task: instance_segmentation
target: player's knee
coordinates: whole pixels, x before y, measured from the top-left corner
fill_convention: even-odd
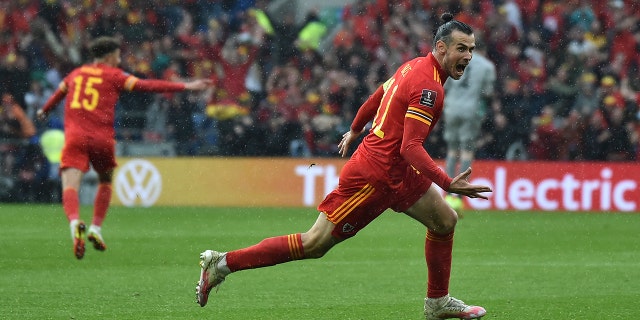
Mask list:
[[[445,218],[442,224],[443,231],[447,232],[451,232],[454,230],[458,220],[457,212],[453,211],[452,214]]]
[[[329,250],[329,249],[317,247],[313,247],[308,250],[305,247],[305,258],[315,259],[322,258]]]
[[[331,238],[319,237],[307,233],[303,233],[302,238],[304,254],[305,258],[310,258],[315,259],[323,257],[329,250],[333,247],[334,243]]]
[[[448,233],[454,231],[455,227],[457,223],[458,219],[457,213],[452,208],[447,208],[446,212],[438,215],[438,218],[433,229],[439,233]]]

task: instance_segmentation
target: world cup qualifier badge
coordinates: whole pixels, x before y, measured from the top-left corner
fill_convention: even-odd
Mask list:
[[[436,96],[437,98],[437,92],[427,89],[423,89],[419,104],[425,106],[432,108],[435,106]]]

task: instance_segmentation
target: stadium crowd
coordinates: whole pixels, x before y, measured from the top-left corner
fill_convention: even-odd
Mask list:
[[[262,156],[337,156],[337,144],[361,103],[404,61],[431,51],[433,33],[440,14],[447,11],[474,28],[477,40],[497,66],[497,92],[485,112],[477,159],[636,161],[640,155],[640,4],[632,0],[402,0],[355,0],[342,7],[312,10],[299,22],[293,13],[269,9],[277,1],[259,0],[220,1],[206,0],[163,1],[159,0],[89,0],[80,2],[59,0],[1,0],[0,5],[0,139],[0,191],[7,182],[3,177],[14,176],[23,190],[55,175],[55,152],[27,146],[40,144],[42,135],[62,129],[64,108],[58,107],[45,123],[36,120],[35,114],[70,69],[90,60],[86,45],[96,36],[111,35],[123,41],[123,69],[142,78],[185,79],[210,76],[216,86],[204,93],[177,93],[165,94],[127,93],[121,97],[117,111],[117,137],[118,141],[173,142],[179,155]],[[438,125],[426,145],[433,158],[444,158],[446,150]],[[21,200],[35,200],[30,192],[20,192]]]

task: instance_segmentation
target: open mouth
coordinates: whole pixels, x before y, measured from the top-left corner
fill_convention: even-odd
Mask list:
[[[456,67],[456,71],[459,73],[463,73],[467,65],[465,64],[457,64]]]

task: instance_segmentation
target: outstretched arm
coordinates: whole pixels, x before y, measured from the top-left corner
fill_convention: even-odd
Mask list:
[[[48,112],[57,106],[64,98],[66,94],[66,86],[63,81],[61,83],[54,93],[50,96],[41,109],[37,110],[36,115],[38,119],[42,121],[46,118]]]
[[[203,90],[209,87],[214,83],[209,79],[200,79],[188,82],[178,82],[155,79],[139,79],[134,77],[130,77],[125,84],[125,88],[129,87],[131,91],[163,92],[190,90]]]
[[[368,98],[358,110],[356,115],[351,125],[351,132],[357,132],[358,134],[362,132],[366,124],[374,118],[384,94],[383,86],[379,86],[377,90]]]
[[[210,79],[199,79],[194,81],[186,82],[185,85],[185,89],[188,90],[198,91],[207,89],[213,85],[213,81]]]
[[[479,198],[486,199],[488,198],[480,193],[493,191],[489,187],[480,185],[473,185],[469,184],[468,179],[471,173],[471,167],[452,179],[441,169],[437,165],[423,147],[424,138],[427,134],[428,130],[428,126],[421,122],[409,118],[405,123],[405,131],[401,151],[401,155],[417,170],[428,177],[445,191],[462,195],[472,198]]]
[[[379,86],[377,90],[367,99],[359,109],[351,125],[351,130],[345,133],[339,145],[338,144],[340,156],[345,157],[348,151],[350,144],[357,139],[364,130],[366,124],[374,118],[381,101],[384,94],[383,86]]]
[[[433,159],[432,159],[423,146],[425,138],[429,134],[430,126],[421,121],[410,118],[405,118],[405,124],[402,143],[400,153],[407,162],[422,174],[426,175],[430,179],[444,190],[448,191],[452,181],[442,169],[440,169]]]

